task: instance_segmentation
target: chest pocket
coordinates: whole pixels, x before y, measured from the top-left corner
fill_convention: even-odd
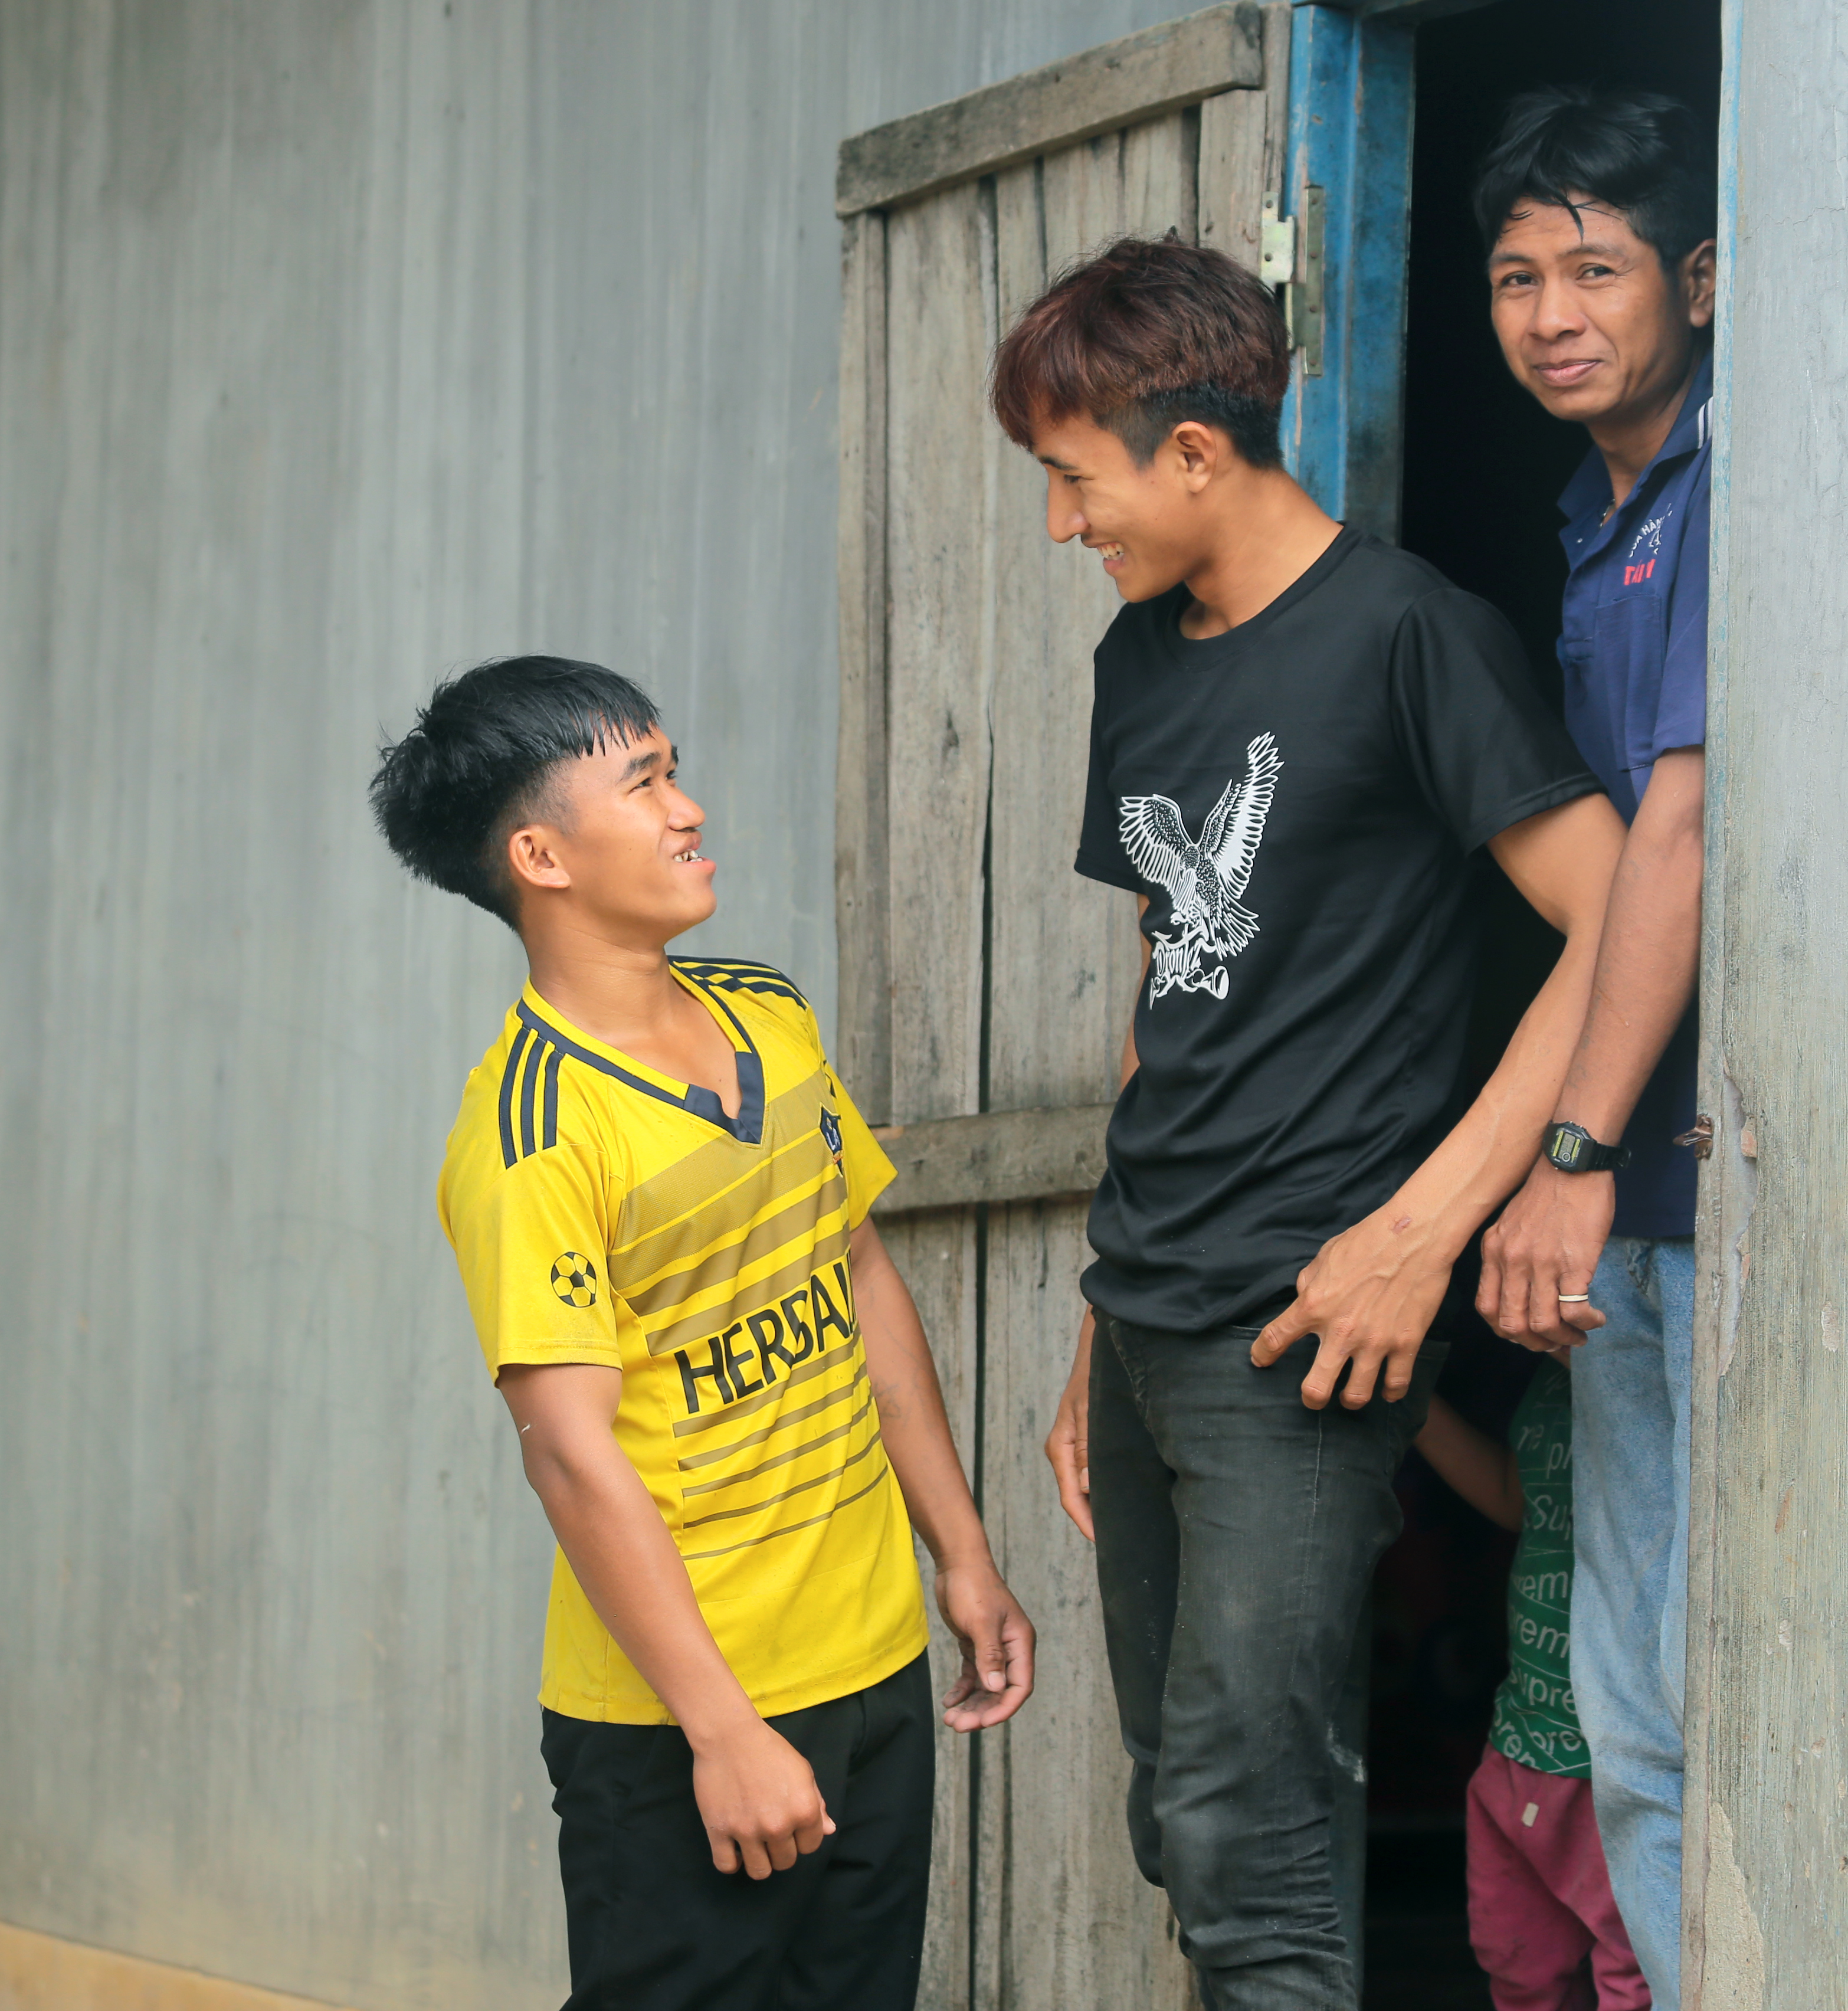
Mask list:
[[[1631,589],[1596,609],[1593,657],[1614,699],[1620,697],[1621,716],[1612,719],[1614,746],[1621,752],[1623,767],[1632,771],[1648,767],[1653,760],[1653,742],[1659,710],[1666,632],[1666,596],[1662,591]]]

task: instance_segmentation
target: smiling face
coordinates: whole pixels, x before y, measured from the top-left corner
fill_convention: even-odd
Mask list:
[[[1056,543],[1076,539],[1095,553],[1125,601],[1144,602],[1167,591],[1210,560],[1212,527],[1199,504],[1200,497],[1235,451],[1215,429],[1192,420],[1176,426],[1146,464],[1139,464],[1117,435],[1081,414],[1035,427],[1031,449],[1048,472],[1047,530]]]
[[[540,813],[511,832],[507,852],[520,901],[522,927],[548,903],[552,921],[570,920],[604,941],[640,949],[657,949],[710,917],[716,907],[713,863],[699,849],[703,813],[675,781],[676,752],[658,728],[627,745],[612,739],[598,752],[558,764],[548,778]]]
[[[1658,409],[1684,383],[1693,360],[1694,331],[1711,322],[1714,304],[1714,248],[1711,240],[1688,254],[1672,274],[1620,213],[1590,198],[1575,196],[1579,216],[1562,205],[1532,201],[1511,211],[1490,258],[1492,323],[1512,375],[1556,417],[1593,426]]]

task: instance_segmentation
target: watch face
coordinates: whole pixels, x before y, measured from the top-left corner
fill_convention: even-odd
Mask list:
[[[1561,1123],[1555,1126],[1549,1136],[1546,1155],[1560,1170],[1574,1171],[1590,1141],[1588,1135],[1578,1127]]]
[[[1565,1173],[1619,1171],[1630,1162],[1628,1149],[1601,1144],[1582,1126],[1558,1122],[1547,1134],[1544,1154],[1555,1167]]]

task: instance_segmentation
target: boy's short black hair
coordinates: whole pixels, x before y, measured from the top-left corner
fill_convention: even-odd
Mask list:
[[[1624,215],[1634,233],[1652,247],[1671,273],[1694,247],[1716,233],[1716,141],[1676,99],[1651,93],[1597,90],[1579,84],[1534,90],[1510,101],[1500,135],[1479,166],[1472,195],[1475,215],[1486,244],[1491,251],[1511,212],[1528,200],[1578,212],[1572,195],[1590,196]]]
[[[393,852],[415,875],[467,898],[518,930],[517,902],[504,848],[517,825],[547,808],[547,784],[558,763],[645,737],[660,721],[654,703],[628,679],[596,664],[544,655],[488,661],[440,683],[409,733],[384,748],[369,792],[376,820]]]

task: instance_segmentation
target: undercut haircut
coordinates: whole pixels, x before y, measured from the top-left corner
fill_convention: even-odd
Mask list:
[[[1650,245],[1671,275],[1695,247],[1716,234],[1716,140],[1679,101],[1654,93],[1606,91],[1578,85],[1535,89],[1510,101],[1499,137],[1478,168],[1472,191],[1473,211],[1487,247],[1491,251],[1512,213],[1529,204],[1565,208],[1584,230],[1579,198],[1590,198],[1622,214],[1636,237]]]
[[[1070,267],[1023,314],[997,348],[990,376],[990,402],[997,420],[1014,443],[1031,450],[1036,429],[1082,414],[1121,440],[1136,463],[1145,466],[1177,425],[1191,420],[1223,431],[1243,461],[1259,469],[1280,466],[1279,415],[1290,372],[1287,329],[1271,290],[1223,252],[1170,237],[1158,240],[1125,237],[1094,257]]]
[[[384,748],[369,792],[375,818],[390,849],[415,876],[470,900],[518,931],[518,902],[505,846],[512,831],[538,814],[558,815],[560,807],[549,786],[561,763],[645,738],[660,722],[654,703],[628,679],[596,664],[544,655],[488,661],[439,683],[411,732]]]

